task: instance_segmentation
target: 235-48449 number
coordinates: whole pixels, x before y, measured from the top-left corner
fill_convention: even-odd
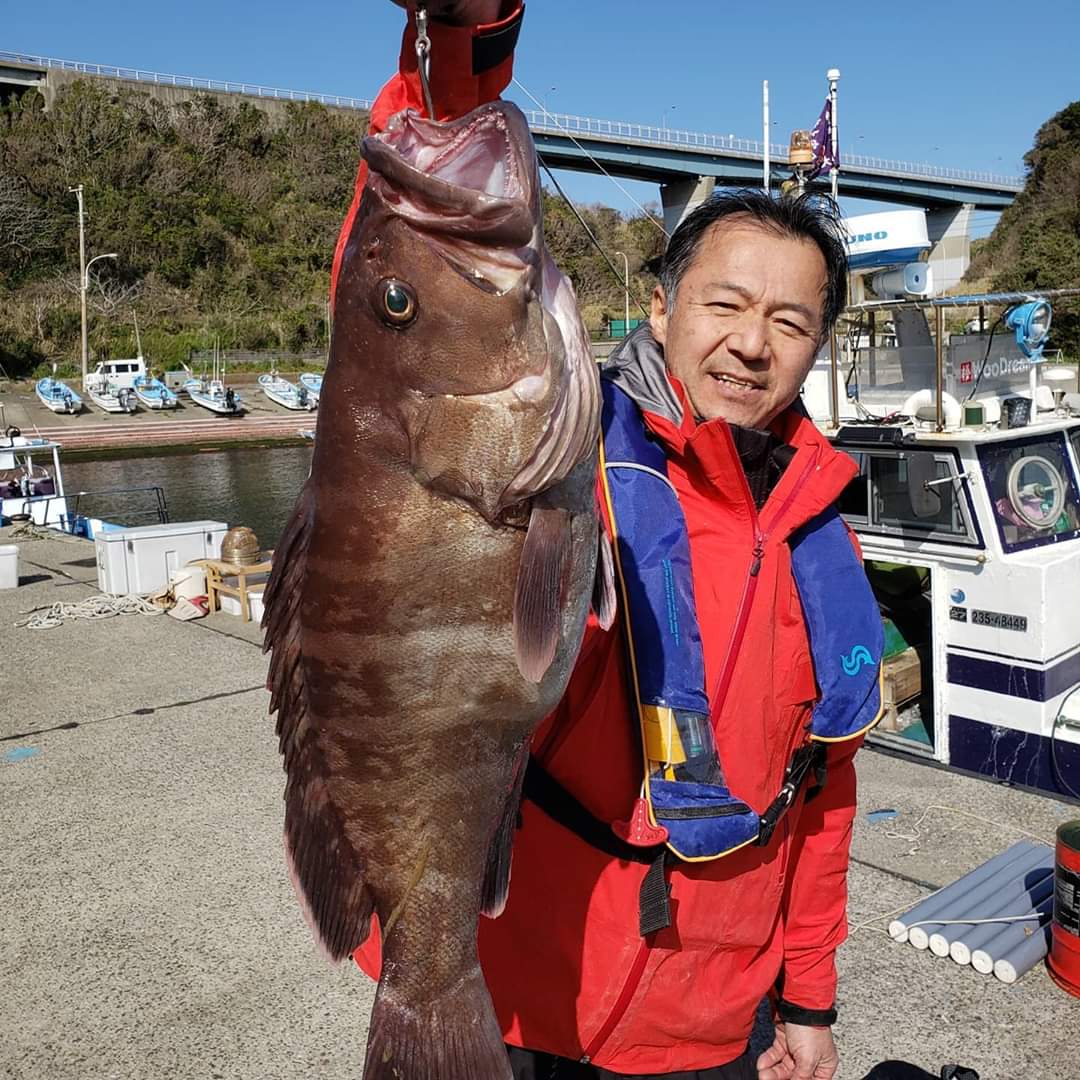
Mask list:
[[[974,609],[971,612],[971,624],[1021,632],[1026,632],[1028,624],[1028,617],[997,612]]]

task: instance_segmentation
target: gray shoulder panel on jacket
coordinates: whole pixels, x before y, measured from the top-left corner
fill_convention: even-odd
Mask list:
[[[666,366],[662,350],[652,334],[650,325],[646,322],[633,331],[601,365],[601,377],[612,381],[627,393],[641,408],[664,417],[677,426],[681,424],[683,415],[682,405],[667,377]]]

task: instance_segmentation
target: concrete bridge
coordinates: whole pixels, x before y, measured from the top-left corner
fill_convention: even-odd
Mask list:
[[[596,173],[655,183],[659,186],[668,233],[687,212],[711,194],[716,186],[760,186],[765,146],[757,140],[540,111],[526,112],[542,159],[551,167]],[[1021,192],[1024,178],[844,153],[841,159],[839,195],[927,209],[930,237],[936,246],[930,256],[950,265],[950,278],[961,268],[966,269],[970,244],[968,224],[972,210],[1001,211]],[[60,88],[78,79],[100,80],[115,86],[132,86],[166,101],[180,101],[199,93],[244,98],[273,113],[291,102],[316,101],[332,109],[369,110],[371,100],[115,67],[0,51],[0,101],[34,88],[42,94],[48,109]],[[787,174],[787,146],[773,144],[769,149],[775,183]]]

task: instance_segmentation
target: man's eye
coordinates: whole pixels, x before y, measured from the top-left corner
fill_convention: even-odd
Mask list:
[[[777,320],[781,328],[787,333],[802,335],[808,333],[807,329],[800,324],[787,320]]]

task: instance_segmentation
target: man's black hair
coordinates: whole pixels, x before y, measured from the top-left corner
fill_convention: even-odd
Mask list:
[[[774,198],[762,189],[743,189],[717,193],[690,213],[676,229],[669,242],[658,275],[669,307],[673,306],[681,279],[694,260],[704,236],[709,229],[726,218],[741,217],[778,235],[811,242],[817,245],[825,260],[827,277],[822,306],[822,340],[827,337],[847,302],[847,254],[839,210],[831,200],[818,194]]]

